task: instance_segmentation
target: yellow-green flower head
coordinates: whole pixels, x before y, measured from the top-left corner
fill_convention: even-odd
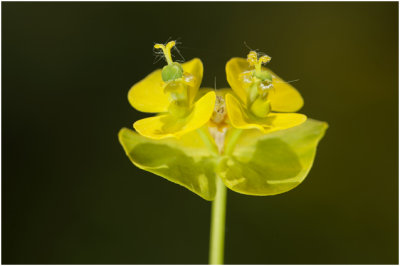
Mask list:
[[[181,64],[172,61],[171,50],[175,45],[175,41],[171,41],[167,45],[157,44],[154,47],[163,51],[167,64],[163,69],[158,69],[139,82],[132,86],[128,94],[128,99],[131,105],[136,109],[143,112],[156,113],[161,113],[156,116],[136,121],[133,126],[139,134],[152,139],[159,139],[171,137],[180,137],[186,133],[201,127],[208,122],[213,112],[215,100],[215,93],[211,92],[207,93],[196,102],[194,100],[200,86],[203,74],[203,66],[200,59],[195,58],[185,63]]]
[[[303,99],[296,89],[289,84],[285,82],[269,69],[262,67],[272,59],[266,55],[259,56],[255,51],[251,51],[246,58],[233,58],[227,62],[226,69],[227,78],[228,82],[236,95],[226,94],[226,106],[230,122],[233,127],[243,129],[257,128],[266,133],[289,128],[296,126],[306,121],[307,117],[304,115],[290,112],[297,112],[303,105]]]
[[[128,95],[129,101],[133,107],[143,112],[160,113],[155,116],[134,122],[135,131],[125,128],[119,131],[119,140],[125,152],[134,165],[142,169],[153,173],[185,187],[207,200],[214,200],[218,195],[219,178],[229,189],[243,194],[264,196],[284,193],[296,187],[305,179],[313,164],[317,146],[328,126],[325,122],[307,119],[305,115],[294,113],[302,107],[303,99],[296,89],[263,66],[272,59],[268,56],[251,51],[246,58],[233,58],[226,65],[227,78],[231,88],[216,89],[210,88],[199,89],[203,73],[202,62],[197,58],[183,64],[172,61],[171,50],[176,42],[170,42],[166,45],[156,44],[154,48],[163,50],[167,64],[163,69],[156,70],[131,88]]]

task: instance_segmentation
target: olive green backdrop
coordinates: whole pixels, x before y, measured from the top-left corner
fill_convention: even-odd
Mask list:
[[[127,93],[130,87],[154,69],[162,67],[164,62],[154,64],[153,43],[166,41],[170,37],[181,41],[180,50],[186,59],[201,57],[205,67],[203,86],[227,87],[224,70],[226,61],[235,56],[246,56],[249,47],[265,52],[273,58],[269,66],[285,80],[299,80],[293,83],[306,100],[301,112],[315,119],[327,121],[330,126],[318,149],[315,165],[304,183],[288,193],[270,197],[252,197],[228,191],[226,242],[226,263],[296,264],[331,263],[339,264],[398,263],[398,2],[374,3],[136,3],[30,3],[2,2],[2,263],[30,263],[96,263],[128,264],[145,263],[207,263],[210,210],[210,204],[186,189],[134,167],[125,155],[117,140],[117,133],[121,127],[131,127],[133,122],[148,115],[134,110],[127,101]]]

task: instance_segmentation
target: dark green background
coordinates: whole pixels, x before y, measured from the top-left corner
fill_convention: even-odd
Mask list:
[[[235,56],[245,57],[248,51],[244,43],[265,52],[274,59],[268,66],[286,80],[300,80],[292,84],[304,95],[305,103],[302,113],[330,124],[327,134],[320,144],[314,167],[303,184],[288,193],[271,197],[254,197],[228,192],[226,250],[226,263],[298,264],[329,263],[341,264],[398,263],[398,3],[102,3],[22,3],[2,2],[2,263],[96,263],[207,263],[210,210],[210,203],[181,187],[134,167],[125,155],[117,140],[117,133],[121,127],[131,127],[133,122],[148,115],[134,110],[127,101],[127,93],[130,87],[154,69],[164,66],[162,61],[154,65],[153,42],[164,42],[170,37],[181,40],[180,50],[186,59],[201,57],[205,67],[203,86],[213,86],[215,77],[218,88],[227,86],[224,70],[226,61]]]

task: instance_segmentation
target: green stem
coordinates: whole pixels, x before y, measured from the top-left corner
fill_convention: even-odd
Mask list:
[[[211,228],[210,239],[209,264],[223,264],[224,258],[224,249],[225,227],[226,201],[227,190],[221,178],[217,178],[217,185],[216,196],[212,204]]]
[[[225,228],[226,205],[226,201],[227,189],[225,185],[220,177],[216,176],[216,195],[212,205],[210,239],[209,264],[224,264],[224,250]],[[208,132],[205,127],[196,130],[207,147],[217,156],[220,155],[216,146],[212,138]],[[233,129],[229,135],[224,153],[224,155],[231,155],[238,140],[242,131],[241,129]]]
[[[212,203],[211,226],[210,235],[210,239],[209,264],[223,264],[224,250],[225,223],[226,203],[226,198],[227,190],[221,178],[217,176],[216,185],[216,197]],[[207,147],[217,156],[219,156],[219,152],[207,130],[204,127],[197,130],[198,133]]]
[[[211,226],[210,239],[209,264],[224,264],[224,249],[225,229],[226,201],[227,189],[221,178],[217,176],[217,181],[216,196],[212,204]],[[242,131],[241,129],[233,129],[227,142],[226,148],[224,154],[231,155]]]

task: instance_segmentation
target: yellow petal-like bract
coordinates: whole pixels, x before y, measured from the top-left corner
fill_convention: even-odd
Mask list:
[[[231,94],[226,94],[226,107],[228,111],[230,123],[236,128],[243,129],[249,129],[256,128],[260,130],[265,133],[268,133],[289,128],[299,125],[306,121],[307,117],[303,114],[291,113],[269,113],[266,118],[259,118],[255,117],[249,112],[243,108],[238,100]]]
[[[177,42],[171,41],[166,44],[155,43],[154,49],[161,49],[167,64],[163,69],[156,70],[139,82],[132,86],[128,94],[129,103],[139,111],[158,114],[136,121],[133,126],[137,132],[124,128],[119,133],[119,140],[127,156],[137,167],[165,178],[190,190],[207,200],[222,199],[217,192],[225,186],[236,192],[249,195],[274,195],[291,190],[302,182],[312,167],[318,143],[323,136],[327,127],[327,123],[309,119],[305,115],[296,113],[303,105],[303,98],[296,89],[263,66],[272,59],[268,55],[251,50],[246,58],[233,58],[226,63],[227,80],[232,89],[203,88],[199,90],[203,75],[203,63],[197,58],[182,64],[173,61],[171,51]]]
[[[263,70],[268,72],[272,75],[272,79],[273,91],[270,95],[271,107],[272,111],[281,112],[295,112],[299,110],[303,105],[303,99],[299,92],[292,86],[288,83],[285,82],[269,69],[263,67]],[[243,81],[243,74],[247,72],[251,71],[248,61],[244,58],[233,58],[227,62],[226,67],[226,73],[228,82],[237,96],[245,103],[247,103],[247,99],[248,87],[250,84]]]
[[[203,65],[201,60],[197,58],[195,58],[181,65],[185,73],[190,73],[193,77],[193,86],[190,86],[189,97],[192,102],[197,93],[201,83],[203,75]]]
[[[152,139],[161,139],[170,137],[174,137],[178,138],[187,133],[201,127],[208,122],[214,109],[215,99],[215,92],[211,91],[198,100],[194,105],[193,109],[189,115],[183,118],[178,118],[168,114],[142,119],[135,122],[134,127],[139,134]]]
[[[132,86],[128,94],[128,99],[131,105],[136,109],[142,112],[157,113],[166,112],[170,103],[168,96],[164,91],[164,83],[161,76],[162,69],[157,69],[139,82]],[[188,86],[189,90],[190,99],[194,99],[201,82],[203,74],[203,66],[201,60],[197,58],[195,58],[181,65],[184,71],[191,74],[190,79],[193,79],[192,86]]]

